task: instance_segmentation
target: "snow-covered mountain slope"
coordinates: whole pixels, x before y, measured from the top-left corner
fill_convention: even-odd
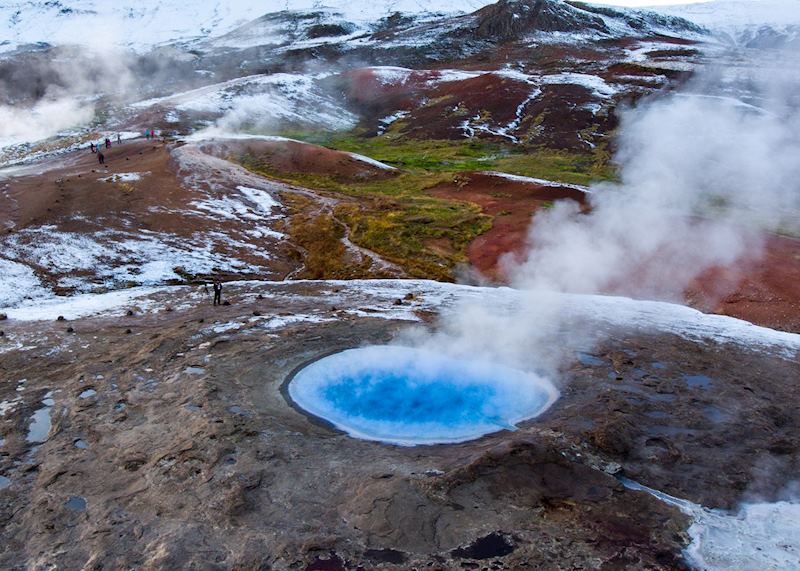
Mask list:
[[[489,4],[492,0],[461,0],[457,3],[446,0],[354,0],[280,0],[266,3],[258,0],[211,0],[203,2],[180,2],[176,0],[141,2],[130,0],[103,2],[96,0],[55,0],[0,3],[0,50],[7,51],[21,45],[41,43],[60,44],[121,45],[140,49],[170,41],[218,36],[267,13],[288,10],[338,13],[346,20],[357,23],[374,22],[396,12],[420,14],[425,13],[452,13],[468,12]]]
[[[651,7],[652,10],[681,17],[709,28],[737,27],[767,25],[777,26],[795,24],[800,24],[800,0],[712,0],[705,2]]]
[[[706,27],[740,45],[748,47],[781,47],[798,43],[800,39],[800,0],[711,0],[711,1],[692,4],[664,6],[656,6],[652,9],[664,14],[681,17]]]

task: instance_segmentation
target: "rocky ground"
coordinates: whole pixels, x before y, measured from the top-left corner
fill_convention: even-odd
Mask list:
[[[694,71],[720,54],[705,30],[681,20],[557,1],[502,2],[471,14],[412,17],[396,14],[366,27],[324,14],[274,13],[218,37],[164,45],[103,73],[73,94],[83,107],[94,100],[94,119],[50,138],[1,142],[0,203],[0,566],[4,569],[259,569],[325,571],[384,569],[681,569],[691,566],[700,512],[733,519],[742,503],[784,501],[800,467],[798,372],[800,346],[800,243],[792,236],[764,235],[764,256],[704,273],[684,293],[689,307],[605,296],[554,295],[531,305],[530,292],[405,279],[410,276],[498,284],[508,281],[504,257],[524,258],[533,214],[561,200],[575,201],[588,213],[590,183],[617,178],[612,158],[622,107],[689,85]],[[334,352],[367,345],[433,343],[437,333],[495,343],[515,330],[514,366],[549,376],[562,394],[546,414],[508,430],[456,445],[402,447],[354,439],[299,409],[288,396],[288,384],[300,368]],[[40,46],[8,56],[0,68],[12,89],[0,94],[3,105],[37,102],[44,84],[70,86],[61,62],[94,69],[79,48]],[[450,311],[466,301],[485,318],[473,333]],[[106,150],[103,167],[87,144],[119,132],[126,139]],[[223,280],[225,305],[214,308],[204,282]],[[120,71],[135,77],[136,88],[124,88]],[[138,136],[145,128],[161,132],[156,140]]]
[[[713,507],[729,508],[750,494],[775,498],[798,467],[796,372],[799,342],[791,335],[779,338],[755,327],[727,339],[720,333],[739,324],[693,314],[669,330],[653,322],[626,323],[623,311],[575,309],[588,328],[604,330],[603,340],[592,347],[565,345],[572,356],[560,364],[562,396],[542,418],[472,442],[445,446],[399,447],[352,439],[294,408],[284,390],[293,373],[309,362],[341,349],[390,342],[411,326],[435,327],[436,314],[463,297],[496,303],[497,291],[412,281],[355,282],[245,283],[226,287],[227,305],[215,309],[201,287],[131,290],[126,298],[97,296],[16,313],[2,327],[2,440],[2,566],[9,569],[56,568],[357,569],[681,568],[687,516],[649,495],[624,488],[615,476],[622,474],[653,487]]]

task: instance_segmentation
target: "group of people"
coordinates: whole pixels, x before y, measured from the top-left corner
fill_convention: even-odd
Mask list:
[[[98,143],[90,142],[90,149],[92,153],[97,154],[99,164],[105,165],[105,156],[102,151],[103,145],[107,149],[111,148],[112,144],[112,140],[110,138],[106,137],[102,143]],[[117,133],[116,139],[117,144],[121,144],[121,135]]]
[[[112,144],[111,138],[106,137],[103,142],[95,144],[94,142],[90,142],[90,149],[93,154],[97,154],[99,164],[105,165],[105,156],[102,151],[103,147],[107,149],[111,148]],[[146,129],[144,133],[146,140],[154,139],[158,136],[156,130],[152,129]],[[116,144],[121,144],[122,140],[119,132],[116,136]]]

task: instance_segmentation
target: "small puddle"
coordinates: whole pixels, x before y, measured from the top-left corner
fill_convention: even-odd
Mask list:
[[[456,549],[451,552],[454,557],[461,558],[481,560],[499,557],[503,557],[513,552],[516,547],[510,539],[501,533],[494,532],[482,538],[476,540],[468,546]]]
[[[712,405],[704,407],[704,412],[708,419],[715,423],[723,423],[727,421],[729,417],[728,413],[717,407]]]
[[[87,399],[92,397],[96,395],[98,393],[93,389],[88,389],[84,391],[79,395],[80,400],[81,399]]]
[[[247,417],[252,416],[250,412],[237,405],[235,405],[228,408],[229,412],[235,415],[239,416],[243,416]]]
[[[79,496],[70,496],[68,500],[64,504],[66,508],[75,511],[85,511],[87,507],[87,503],[85,499]]]
[[[192,375],[202,375],[205,373],[205,369],[200,367],[187,367],[184,371],[185,374]]]
[[[0,490],[2,490],[8,488],[11,484],[11,480],[8,478],[4,476],[0,476]]]
[[[605,360],[587,353],[578,352],[576,355],[577,358],[580,363],[585,366],[602,366],[608,364]]]
[[[711,381],[710,377],[703,375],[683,375],[683,378],[686,384],[689,388],[698,388],[704,390],[708,390],[711,386]]]
[[[88,443],[81,439],[77,439],[79,440],[75,440],[73,444],[75,448],[82,449],[80,450],[85,450],[89,448],[89,447]]]
[[[35,411],[31,418],[28,433],[26,437],[27,442],[32,443],[42,443],[46,442],[51,428],[51,414],[54,403],[52,397],[52,392],[48,392],[42,402],[44,407]]]

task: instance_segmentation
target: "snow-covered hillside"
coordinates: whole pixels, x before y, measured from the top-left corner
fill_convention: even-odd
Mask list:
[[[800,24],[800,0],[712,0],[706,2],[652,7],[651,9],[662,13],[679,16],[709,28],[742,27],[746,26],[767,25],[779,26],[793,24]]]
[[[755,47],[776,47],[797,42],[800,35],[800,0],[713,0],[692,4],[652,7],[658,12],[681,17],[708,28],[719,34],[724,34],[740,45]]]
[[[446,0],[281,0],[270,2],[255,0],[209,0],[202,2],[182,2],[175,0],[141,2],[133,0],[102,2],[98,0],[65,0],[61,1],[36,1],[0,3],[0,51],[12,50],[21,45],[43,42],[54,44],[122,45],[135,48],[142,48],[171,41],[218,36],[267,13],[286,10],[335,12],[353,23],[374,22],[395,12],[414,13],[455,13],[471,11],[492,2],[488,0],[461,0],[457,3]]]

